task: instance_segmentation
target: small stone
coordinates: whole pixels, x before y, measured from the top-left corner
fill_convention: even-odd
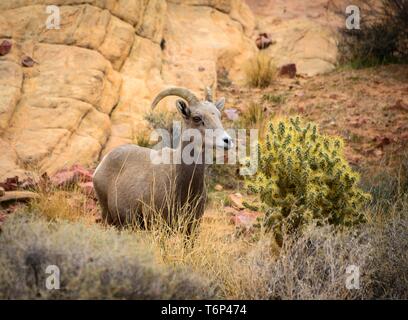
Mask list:
[[[0,45],[0,56],[3,56],[9,53],[12,47],[12,43],[11,42],[7,40],[3,40],[1,44]]]
[[[375,149],[374,151],[374,155],[377,157],[379,157],[383,155],[383,151],[380,149]]]
[[[287,76],[290,78],[294,78],[296,75],[297,71],[296,64],[292,63],[290,64],[288,64],[281,66],[279,74],[282,76]]]
[[[5,180],[2,182],[0,182],[0,187],[1,187],[6,191],[13,191],[17,190],[20,184],[18,175],[13,177],[10,177]]]
[[[251,211],[246,210],[238,212],[235,216],[231,216],[230,222],[231,220],[231,223],[240,228],[246,229],[248,230],[249,229],[256,223],[257,219],[260,215],[260,214],[261,213],[252,211]]]
[[[58,171],[51,177],[51,181],[54,186],[59,187],[72,185],[78,182],[92,182],[92,171],[85,168],[79,165],[74,165],[70,168],[62,169]]]
[[[243,204],[243,202],[242,195],[239,193],[229,194],[229,200],[230,200],[233,207],[238,209],[241,210],[245,208]]]
[[[223,186],[219,184],[215,185],[214,189],[217,191],[222,191],[223,190]]]
[[[266,33],[260,33],[257,38],[256,40],[256,44],[259,50],[262,50],[268,48],[273,42],[270,35]]]
[[[35,62],[32,58],[28,56],[24,56],[21,62],[22,66],[27,67],[33,67],[35,63]]]

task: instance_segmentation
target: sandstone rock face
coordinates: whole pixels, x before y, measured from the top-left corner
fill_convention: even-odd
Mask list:
[[[292,19],[294,20],[282,21],[272,27],[264,27],[268,30],[273,30],[271,33],[272,39],[276,42],[265,50],[274,60],[277,65],[280,66],[291,63],[295,63],[297,67],[298,73],[309,76],[325,73],[334,69],[337,59],[337,47],[334,35],[330,29],[310,20],[304,19]]]
[[[267,33],[271,36],[273,44],[265,50],[271,56],[278,67],[286,64],[295,63],[299,74],[311,76],[328,72],[334,69],[337,61],[337,54],[336,33],[338,27],[344,25],[344,21],[334,11],[341,10],[350,4],[343,0],[334,0],[330,1],[322,0],[307,1],[301,0],[246,0],[246,2],[257,16],[257,31],[260,33]]]
[[[217,86],[217,68],[227,69],[230,80],[239,84],[244,82],[243,64],[258,51],[255,44],[257,31],[273,25],[263,20],[257,24],[255,16],[244,0],[55,0],[51,3],[58,8],[60,15],[60,29],[47,29],[46,22],[50,17],[49,0],[2,0],[0,4],[0,41],[7,39],[12,42],[12,50],[0,59],[0,180],[15,175],[23,176],[34,172],[51,174],[64,167],[68,167],[75,163],[92,166],[106,153],[120,144],[133,143],[146,126],[145,115],[154,96],[162,89],[175,85],[188,87],[201,96],[204,86]],[[331,38],[310,21],[291,21],[272,29],[276,43],[267,49],[282,64],[295,62],[300,73],[315,74],[316,65],[322,64],[318,71],[329,70],[332,64],[332,43],[328,40],[322,45],[321,39]],[[160,105],[160,109],[174,110],[174,99],[168,98]],[[24,67],[21,62],[26,55],[34,60],[33,67]],[[308,49],[302,54],[305,44]],[[321,59],[323,53],[328,55]]]
[[[242,77],[241,62],[256,50],[250,37],[255,26],[254,16],[242,0],[181,1],[173,0],[56,0],[51,3],[59,8],[60,16],[60,29],[48,29],[46,23],[51,13],[47,10],[48,0],[8,0],[0,2],[0,40],[9,39],[13,45],[9,54],[0,57],[0,179],[10,176],[47,172],[51,174],[59,169],[78,163],[91,166],[104,154],[120,144],[134,142],[135,138],[145,125],[144,117],[155,94],[167,86],[174,85],[186,86],[199,93],[205,85],[216,86],[216,71],[219,64],[230,69],[232,78],[237,81]],[[31,57],[35,63],[30,69],[21,65],[24,56]],[[161,107],[174,109],[173,100],[169,99]]]

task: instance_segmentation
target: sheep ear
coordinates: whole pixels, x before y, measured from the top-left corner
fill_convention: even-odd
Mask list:
[[[187,105],[183,100],[177,100],[176,102],[176,106],[179,111],[185,119],[189,118],[190,116],[190,110]]]
[[[225,103],[225,98],[223,97],[219,99],[215,104],[215,105],[220,112],[224,107]]]

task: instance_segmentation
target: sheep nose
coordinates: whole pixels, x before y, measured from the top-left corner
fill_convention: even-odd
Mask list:
[[[225,149],[229,149],[232,148],[233,144],[232,138],[228,137],[224,137],[226,138],[223,138],[224,146]]]

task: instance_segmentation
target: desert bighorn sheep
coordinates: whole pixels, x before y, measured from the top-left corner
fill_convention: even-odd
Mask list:
[[[152,109],[164,98],[171,95],[185,99],[176,101],[176,107],[183,117],[182,134],[190,129],[198,129],[193,131],[199,133],[201,140],[206,142],[199,146],[200,153],[193,163],[182,158],[176,163],[155,163],[152,159],[159,158],[166,152],[171,155],[183,154],[183,149],[190,145],[192,141],[181,141],[176,149],[164,148],[160,150],[155,150],[131,144],[119,146],[106,155],[96,169],[94,174],[93,181],[96,193],[102,209],[102,216],[108,223],[119,225],[143,222],[144,208],[154,206],[155,212],[159,211],[168,222],[171,215],[168,202],[169,193],[176,203],[175,209],[189,203],[192,221],[198,221],[203,214],[206,197],[204,178],[205,170],[204,152],[206,148],[215,146],[219,148],[230,149],[233,144],[232,139],[225,131],[221,122],[221,111],[226,100],[222,98],[214,103],[212,99],[211,91],[206,88],[206,96],[204,101],[200,101],[192,92],[184,88],[169,88],[158,94],[151,105]],[[211,128],[215,133],[209,142],[205,133]]]

